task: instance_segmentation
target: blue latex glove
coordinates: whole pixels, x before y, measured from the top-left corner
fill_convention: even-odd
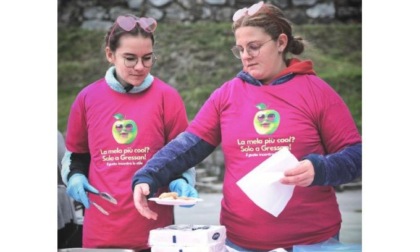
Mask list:
[[[180,178],[170,182],[169,187],[170,191],[178,193],[178,196],[182,196],[194,198],[198,198],[198,193],[196,189],[192,186],[187,183],[184,179]],[[195,205],[183,205],[180,207],[188,207],[188,208],[193,206]]]
[[[193,167],[189,169],[182,173],[182,177],[187,180],[188,184],[194,187],[196,183],[196,172],[195,167]]]
[[[67,194],[75,200],[82,203],[85,207],[85,208],[89,208],[90,206],[89,200],[87,196],[87,191],[89,191],[95,193],[99,193],[99,191],[95,188],[89,184],[88,180],[85,175],[79,173],[75,173],[77,174],[72,175],[69,180],[67,186]]]

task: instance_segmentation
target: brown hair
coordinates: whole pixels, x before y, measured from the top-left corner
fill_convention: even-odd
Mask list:
[[[294,37],[292,34],[292,27],[291,23],[284,15],[283,11],[277,7],[271,4],[266,3],[268,4],[264,4],[258,12],[251,16],[245,15],[235,22],[233,22],[232,26],[233,34],[238,28],[248,26],[260,27],[264,29],[266,33],[270,35],[272,39],[277,40],[280,34],[283,33],[287,36],[288,40],[287,46],[284,51],[284,55],[288,52],[297,55],[301,54],[304,50],[304,40],[300,37]]]
[[[145,38],[151,38],[152,42],[152,45],[154,45],[154,37],[153,33],[146,32],[146,31],[142,29],[138,23],[137,22],[135,26],[132,30],[128,31],[127,31],[123,29],[115,22],[114,23],[109,29],[106,34],[104,39],[105,45],[106,46],[104,47],[109,46],[110,50],[114,52],[119,46],[119,42],[121,37],[126,34],[131,34],[129,35],[135,36],[140,35]],[[112,31],[112,36],[111,34]]]

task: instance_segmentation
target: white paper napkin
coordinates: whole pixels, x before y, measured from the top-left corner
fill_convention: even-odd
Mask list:
[[[281,148],[280,150],[264,161],[250,172],[238,181],[237,184],[253,202],[264,210],[276,217],[281,213],[292,196],[295,185],[284,185],[278,181],[284,176],[284,171],[288,170],[297,166],[299,162],[293,154],[291,154],[288,148]]]

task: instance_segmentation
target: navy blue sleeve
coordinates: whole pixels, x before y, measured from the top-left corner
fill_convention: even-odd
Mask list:
[[[147,183],[150,188],[149,198],[156,192],[159,187],[165,186],[178,175],[183,173],[183,172],[196,165],[213,152],[216,147],[208,143],[192,133],[184,132],[179,135],[160,150],[140,169],[134,174],[132,181],[132,189],[134,190],[135,185],[141,183]]]
[[[315,171],[315,176],[314,180],[311,185],[312,186],[316,185],[321,186],[329,185],[330,186],[335,186],[353,181],[355,179],[361,177],[362,173],[362,144],[358,143],[347,147],[340,151],[336,153],[325,155],[325,156],[317,154],[311,154],[303,158],[311,161],[314,167]]]

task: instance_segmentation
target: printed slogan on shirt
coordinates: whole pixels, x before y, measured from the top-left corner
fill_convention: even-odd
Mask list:
[[[102,161],[106,162],[106,166],[123,165],[127,166],[132,165],[140,166],[144,164],[144,162],[148,159],[147,155],[150,151],[150,147],[136,148],[126,147],[128,148],[120,148],[118,147],[114,149],[104,150],[100,149],[100,153],[102,157]]]
[[[292,145],[295,141],[296,138],[294,136],[290,136],[285,138],[259,138],[243,140],[244,139],[238,139],[237,142],[241,152],[245,154],[246,157],[267,156],[271,156],[275,152],[276,152],[282,148],[289,148],[289,150],[292,150]]]

